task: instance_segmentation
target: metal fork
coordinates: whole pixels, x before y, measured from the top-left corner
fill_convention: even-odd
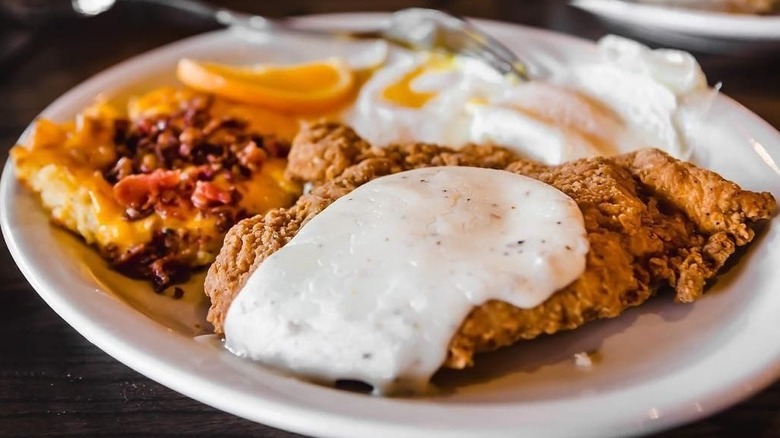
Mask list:
[[[420,8],[409,8],[395,12],[386,26],[375,30],[359,32],[343,33],[350,38],[374,38],[383,39],[403,47],[428,50],[441,50],[451,53],[465,55],[481,60],[502,74],[514,76],[522,80],[528,80],[527,69],[525,65],[511,50],[470,23],[459,17],[439,10]]]
[[[283,20],[274,20],[259,16],[218,7],[199,0],[135,0],[172,7],[202,16],[213,18],[225,26],[242,29],[263,32],[289,32],[324,37],[363,39],[382,39],[399,46],[412,49],[437,50],[468,56],[481,60],[502,74],[512,76],[521,80],[529,80],[527,67],[512,51],[462,18],[439,10],[420,8],[408,8],[393,13],[389,21],[384,27],[365,31],[353,31],[305,28],[291,25]],[[77,5],[81,0],[73,0],[74,8],[78,10]],[[112,4],[116,0],[101,0]]]

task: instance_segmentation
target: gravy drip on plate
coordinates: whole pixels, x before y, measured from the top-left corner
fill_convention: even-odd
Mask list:
[[[491,299],[502,300],[522,308],[533,308],[582,274],[589,247],[580,210],[572,199],[551,186],[505,171],[464,167],[441,167],[412,170],[376,179],[345,195],[307,223],[287,245],[266,259],[250,277],[232,305],[226,319],[226,344],[232,352],[324,383],[346,378],[369,383],[377,394],[424,392],[429,380],[446,358],[449,343],[472,308]]]

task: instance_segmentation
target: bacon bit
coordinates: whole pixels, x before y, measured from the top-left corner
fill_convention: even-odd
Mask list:
[[[268,136],[269,137],[257,137],[253,140],[258,143],[265,150],[269,156],[276,157],[286,157],[289,152],[290,148],[290,144],[277,138]]]
[[[138,210],[149,206],[154,203],[162,192],[167,189],[173,189],[177,187],[180,181],[180,170],[163,170],[159,169],[149,174],[145,174],[129,175],[121,179],[113,188],[114,197],[121,204],[127,208],[132,208]]]
[[[216,204],[230,204],[233,199],[232,193],[229,191],[220,189],[214,183],[202,181],[197,181],[195,188],[191,197],[191,201],[196,208],[204,210],[214,206]]]
[[[248,168],[253,171],[258,171],[260,168],[267,155],[266,151],[258,147],[254,141],[250,141],[236,154],[240,164]]]
[[[114,144],[116,155],[113,161],[102,168],[103,178],[113,186],[115,199],[125,207],[125,219],[138,220],[156,213],[162,218],[173,217],[189,218],[195,212],[215,218],[217,231],[224,233],[235,223],[255,212],[249,212],[240,206],[241,195],[235,185],[249,179],[253,173],[259,171],[267,158],[284,158],[289,152],[289,142],[250,130],[247,121],[233,117],[217,117],[211,114],[213,99],[209,96],[199,96],[193,99],[181,102],[179,109],[169,114],[159,114],[136,120],[118,119],[114,124]],[[123,252],[115,248],[106,256],[117,269],[130,275],[150,279],[158,291],[186,279],[204,236],[197,234],[167,229],[162,233],[156,233],[151,241]]]
[[[118,144],[122,142],[126,137],[130,127],[130,121],[126,119],[115,119],[114,122],[114,144]]]

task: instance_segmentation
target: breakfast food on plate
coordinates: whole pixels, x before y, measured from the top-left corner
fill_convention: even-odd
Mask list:
[[[610,155],[651,143],[679,156],[686,153],[686,136],[696,124],[687,118],[711,93],[697,63],[686,53],[655,51],[624,39],[610,36],[599,43],[604,60],[579,65],[562,76],[515,84],[472,59],[396,49],[392,57],[373,43],[350,57],[286,65],[270,63],[252,66],[229,66],[182,58],[175,73],[188,90],[159,89],[132,100],[124,112],[102,102],[84,111],[74,124],[59,125],[40,119],[28,146],[16,146],[11,153],[19,180],[38,194],[55,221],[80,234],[122,272],[151,279],[158,290],[185,278],[192,268],[209,264],[218,250],[224,231],[240,218],[292,203],[301,190],[281,177],[288,142],[297,132],[300,121],[324,118],[348,121],[357,131],[379,145],[401,142],[423,141],[460,146],[470,143],[505,145],[522,156],[550,164],[594,155]]]
[[[278,110],[299,113],[329,110],[347,102],[355,85],[355,74],[343,60],[335,59],[288,66],[266,65],[243,67],[232,67],[219,64],[199,62],[183,58],[178,64],[177,75],[182,82],[196,90],[211,93],[240,102],[260,105]]]
[[[157,291],[187,278],[193,269],[211,264],[227,229],[239,219],[292,203],[301,192],[301,187],[283,178],[287,151],[304,112],[310,117],[325,116],[347,102],[354,92],[355,72],[340,59],[284,66],[232,67],[184,59],[178,65],[177,76],[189,89],[160,88],[131,99],[124,112],[102,101],[83,111],[74,123],[56,124],[46,120],[37,121],[28,145],[18,145],[10,152],[19,181],[38,194],[54,221],[82,236],[86,242],[95,245],[114,268],[132,276],[151,279]]]
[[[479,61],[465,57],[409,52],[395,53],[362,87],[353,105],[345,111],[342,120],[375,146],[409,142],[425,142],[460,147],[470,143],[500,145],[513,150],[522,156],[548,164],[556,164],[575,159],[599,155],[613,155],[652,145],[680,158],[688,155],[695,134],[714,94],[697,62],[689,53],[673,50],[652,50],[631,40],[615,36],[606,36],[599,41],[596,59],[567,66],[553,73],[541,72],[534,80],[519,82],[509,80]]]
[[[37,194],[55,222],[80,235],[118,269],[133,276],[151,279],[158,290],[187,277],[192,269],[210,263],[219,249],[225,232],[238,220],[276,207],[290,205],[300,193],[300,188],[283,177],[290,141],[268,132],[290,137],[290,121],[262,110],[237,107],[198,93],[163,88],[139,97],[128,104],[127,114],[122,114],[108,103],[99,103],[80,114],[75,123],[58,124],[43,119],[37,121],[28,144],[14,147],[11,152],[17,176],[22,183]],[[274,131],[262,130],[269,121],[275,124]]]
[[[228,232],[223,248],[208,273],[204,289],[213,302],[208,317],[218,333],[225,333],[227,346],[236,353],[319,380],[356,379],[370,383],[378,393],[421,391],[438,367],[465,368],[473,363],[475,353],[494,350],[521,340],[575,328],[593,319],[614,317],[666,287],[673,288],[676,302],[689,303],[701,297],[706,281],[714,277],[737,248],[752,242],[755,223],[773,217],[777,204],[770,194],[747,191],[711,172],[652,148],[616,156],[582,159],[553,166],[522,159],[506,148],[470,145],[459,150],[415,142],[374,148],[349,128],[338,124],[318,124],[304,129],[293,142],[287,171],[291,178],[314,186],[292,206],[243,220]],[[511,224],[541,212],[550,220],[516,227]],[[567,196],[578,209],[578,215],[565,208]],[[517,175],[531,178],[547,189],[538,189]],[[454,172],[448,166],[467,166],[469,173]],[[529,259],[518,258],[527,245],[533,256]],[[375,222],[394,225],[388,230],[371,224]],[[578,239],[578,230],[585,232],[585,242]],[[401,294],[401,301],[390,299],[395,292]]]
[[[339,58],[286,65],[231,66],[181,59],[175,74],[189,89],[160,88],[130,101],[125,111],[103,102],[84,110],[73,124],[38,120],[27,145],[14,146],[11,155],[19,181],[38,194],[54,221],[82,236],[120,271],[151,280],[158,291],[212,262],[204,289],[212,304],[207,318],[232,352],[327,383],[346,378],[368,382],[381,394],[425,391],[431,377],[441,366],[459,369],[472,365],[475,354],[581,325],[594,319],[615,317],[665,288],[673,288],[677,302],[694,302],[733,253],[753,240],[755,223],[771,218],[777,206],[771,194],[746,191],[716,174],[679,159],[687,156],[714,93],[690,53],[649,48],[611,35],[598,42],[599,57],[526,82],[512,81],[470,58],[397,49],[391,53],[368,51],[369,68]]]

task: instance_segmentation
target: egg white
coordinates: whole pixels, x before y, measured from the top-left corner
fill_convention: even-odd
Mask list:
[[[599,42],[602,60],[574,66],[568,71],[553,78],[519,82],[503,77],[479,61],[462,56],[443,60],[442,56],[394,49],[385,62],[362,87],[355,102],[343,115],[343,120],[370,142],[378,146],[406,142],[427,142],[459,147],[469,143],[502,145],[511,148],[523,156],[550,164],[596,155],[610,155],[649,146],[656,147],[683,158],[690,148],[690,135],[706,110],[712,93],[699,66],[690,54],[671,50],[653,50],[624,38],[609,36]],[[386,89],[398,86],[409,74],[421,70],[408,84],[409,99],[388,99]],[[432,96],[422,105],[417,105],[420,93]]]

